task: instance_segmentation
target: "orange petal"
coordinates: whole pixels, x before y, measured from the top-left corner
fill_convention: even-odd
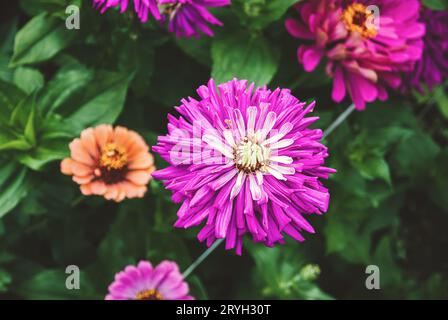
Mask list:
[[[148,152],[149,148],[144,140],[137,132],[129,130],[129,134],[131,143],[128,146],[128,154],[131,158],[132,157],[136,154],[140,153],[140,152],[144,151]]]
[[[137,191],[137,196],[138,198],[142,198],[146,192],[147,191],[147,187],[146,186],[142,186],[138,188]]]
[[[73,161],[72,164],[71,169],[74,175],[81,176],[93,175],[94,168],[91,167],[82,163],[75,161]]]
[[[123,189],[125,192],[127,197],[129,198],[133,198],[137,195],[136,189],[139,187],[135,185],[128,181],[123,181],[122,184]]]
[[[98,145],[100,149],[104,147],[104,145],[111,141],[113,134],[113,129],[111,125],[100,125],[94,128],[94,134]]]
[[[83,176],[76,176],[76,175],[72,177],[73,181],[75,181],[77,183],[82,185],[91,182],[94,177],[93,175]]]
[[[146,186],[142,186],[134,184],[129,181],[123,181],[122,184],[122,186],[125,192],[126,192],[126,196],[129,198],[142,198],[146,192],[147,190]]]
[[[117,186],[118,193],[114,200],[114,201],[119,202],[120,202],[126,197],[126,193],[122,183],[118,183]]]
[[[81,132],[81,141],[85,148],[93,159],[98,159],[100,156],[100,151],[97,144],[95,137],[93,128],[87,128]]]
[[[154,163],[154,158],[151,154],[144,151],[133,156],[128,165],[128,168],[132,170],[135,169],[146,169],[151,167]]]
[[[70,143],[69,147],[71,151],[71,156],[73,160],[80,162],[87,165],[91,166],[95,165],[95,161],[91,158],[89,154],[84,147],[80,139],[75,139]]]
[[[108,200],[112,200],[116,198],[118,194],[118,190],[116,185],[114,184],[112,185],[108,185],[107,188],[106,193],[105,191],[104,197]]]
[[[92,195],[92,190],[91,192],[90,184],[84,184],[80,186],[80,191],[81,189],[82,194],[88,196],[88,195]]]
[[[92,182],[90,186],[91,189],[93,194],[98,195],[104,195],[107,190],[107,187],[104,182],[100,180],[95,180],[97,181]]]
[[[133,171],[129,171],[126,176],[126,179],[138,185],[145,185],[150,181],[151,177],[150,173],[146,170],[131,170]]]
[[[113,140],[115,144],[126,149],[128,149],[128,146],[130,143],[131,136],[130,136],[127,128],[119,126],[116,126],[114,130]]]
[[[73,175],[72,166],[72,165],[74,161],[70,158],[66,158],[61,162],[60,167],[61,172],[66,175]]]

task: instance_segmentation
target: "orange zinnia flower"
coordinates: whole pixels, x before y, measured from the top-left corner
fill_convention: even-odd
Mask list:
[[[64,159],[61,163],[61,173],[73,176],[73,180],[80,185],[81,192],[85,195],[101,195],[107,199],[119,202],[126,198],[143,197],[147,189],[147,185],[151,178],[151,174],[155,169],[153,156],[149,152],[149,148],[143,139],[138,133],[119,126],[114,128],[110,125],[101,125],[83,130],[80,137],[73,140],[70,144],[71,157]]]

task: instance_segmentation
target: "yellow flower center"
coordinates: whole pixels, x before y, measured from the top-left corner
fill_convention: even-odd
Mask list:
[[[100,163],[101,167],[105,168],[110,171],[111,170],[118,170],[123,168],[127,164],[128,156],[125,149],[116,145],[115,143],[109,143],[104,146],[102,151],[100,159]]]
[[[238,145],[235,149],[235,159],[236,167],[240,170],[249,173],[254,172],[258,170],[264,171],[266,165],[269,158],[269,150],[256,142],[256,138],[252,139],[245,137]]]
[[[363,37],[369,38],[377,36],[377,27],[373,24],[374,18],[373,13],[368,10],[367,7],[362,4],[358,3],[353,3],[345,9],[342,15],[342,20],[349,31],[360,33]]]
[[[149,290],[145,290],[138,293],[137,292],[136,299],[137,300],[163,300],[163,297],[160,292],[155,289],[151,289]]]

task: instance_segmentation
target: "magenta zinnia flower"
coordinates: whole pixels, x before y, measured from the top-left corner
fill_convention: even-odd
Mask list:
[[[425,32],[425,25],[418,22],[420,5],[419,0],[316,0],[301,2],[295,6],[300,15],[299,20],[287,19],[285,24],[288,31],[294,37],[307,40],[308,44],[301,45],[298,50],[298,57],[307,72],[313,71],[323,58],[326,58],[326,70],[329,76],[333,77],[333,87],[332,98],[337,102],[343,101],[347,91],[358,109],[364,109],[366,102],[371,102],[377,99],[386,100],[388,96],[386,87],[398,88],[401,82],[400,72],[409,72],[413,67],[416,61],[421,58],[423,45],[422,38]],[[370,5],[376,6],[379,10],[379,20],[370,10]]]
[[[319,142],[322,137],[322,130],[309,128],[319,117],[305,117],[313,111],[315,103],[307,105],[291,95],[288,89],[278,89],[271,91],[264,87],[255,89],[253,84],[247,87],[247,80],[233,80],[215,87],[213,79],[197,90],[201,100],[190,98],[182,100],[182,105],[175,109],[182,115],[179,119],[169,114],[168,135],[159,137],[157,146],[153,147],[171,166],[153,173],[153,178],[165,180],[165,187],[173,192],[172,201],[182,202],[175,227],[188,228],[206,222],[197,238],[210,246],[217,238],[226,238],[226,249],[236,248],[237,253],[241,254],[243,236],[249,232],[255,242],[261,242],[268,246],[283,243],[284,235],[288,235],[299,241],[303,241],[302,231],[314,233],[314,228],[304,219],[303,214],[320,214],[328,210],[329,193],[318,178],[326,178],[336,170],[324,167],[324,160],[328,155],[326,147]]]
[[[136,266],[129,265],[122,271],[116,274],[114,282],[109,287],[109,294],[104,298],[107,300],[191,300],[194,298],[188,295],[189,288],[187,283],[184,281],[177,264],[175,262],[165,261],[161,262],[158,266],[154,267],[147,261],[142,261]]]
[[[434,11],[423,7],[420,15],[420,19],[426,26],[426,34],[424,38],[424,48],[423,57],[417,62],[413,71],[406,76],[405,88],[414,88],[421,93],[425,93],[422,84],[426,84],[431,92],[435,85],[442,83],[448,79],[448,61],[447,57],[448,47],[448,11]]]
[[[142,23],[147,22],[148,18],[149,12],[155,19],[160,20],[161,16],[158,9],[157,0],[133,0],[134,4],[134,9]],[[108,9],[112,7],[116,7],[119,6],[121,13],[125,12],[128,6],[130,0],[93,0],[94,7],[98,9],[103,13]]]
[[[219,7],[229,5],[231,1],[229,0],[158,0],[159,6],[162,13],[168,21],[168,30],[174,33],[179,37],[186,36],[184,37],[198,36],[202,32],[209,36],[213,36],[213,32],[208,24],[222,26],[222,23],[207,10],[207,7]]]

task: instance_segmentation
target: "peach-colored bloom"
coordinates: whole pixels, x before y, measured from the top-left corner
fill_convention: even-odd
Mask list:
[[[73,180],[80,185],[81,192],[85,195],[101,195],[107,199],[119,202],[126,198],[143,197],[147,189],[147,185],[151,178],[151,174],[155,169],[153,156],[149,152],[149,148],[143,139],[138,133],[119,126],[114,128],[110,125],[101,125],[83,130],[80,137],[73,140],[70,144],[71,157],[64,159],[61,163],[61,173],[73,176]]]

